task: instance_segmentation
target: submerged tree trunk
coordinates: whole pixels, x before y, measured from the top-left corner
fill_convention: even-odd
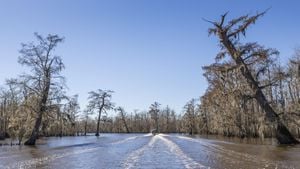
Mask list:
[[[99,136],[100,134],[99,135],[100,129],[100,125],[101,115],[102,109],[100,109],[99,112],[97,123],[97,130],[95,136]]]
[[[35,123],[35,125],[33,129],[30,138],[23,144],[26,145],[35,145],[36,139],[38,138],[39,130],[40,126],[41,126],[43,114],[46,112],[46,104],[48,99],[48,95],[50,87],[50,77],[46,85],[45,91],[44,89],[42,100],[41,98],[41,103],[39,104],[39,108],[37,113],[38,113]]]
[[[100,124],[102,111],[105,105],[105,97],[102,98],[102,103],[99,108],[99,113],[97,123],[97,130],[95,136],[97,136],[97,138],[100,134],[99,135],[100,131]]]
[[[30,138],[23,144],[26,145],[35,145],[36,140],[38,137],[39,129],[42,121],[42,117],[43,111],[41,111],[41,113],[40,111],[36,120],[35,125],[32,132]]]

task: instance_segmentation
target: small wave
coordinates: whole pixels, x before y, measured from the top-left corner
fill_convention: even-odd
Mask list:
[[[101,147],[96,147],[92,148],[89,148],[81,150],[74,151],[72,152],[68,152],[56,154],[51,155],[39,158],[36,158],[29,160],[18,162],[14,164],[10,165],[12,166],[7,166],[6,169],[10,169],[17,168],[22,169],[33,168],[33,166],[36,166],[41,165],[45,163],[47,163],[56,159],[62,158],[67,156],[74,155],[91,152],[96,150],[100,148]]]
[[[80,143],[82,144],[77,144],[71,145],[61,146],[53,148],[54,149],[62,149],[69,148],[82,147],[86,146],[97,145],[96,143]]]

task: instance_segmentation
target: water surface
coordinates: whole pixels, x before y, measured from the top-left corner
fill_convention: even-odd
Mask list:
[[[32,147],[24,146],[4,146],[0,147],[0,168],[51,168],[55,169],[76,168],[81,169],[86,168],[90,169],[107,168],[115,169],[122,168],[143,168],[147,169],[160,168],[173,169],[190,168],[232,169],[239,168],[245,169],[272,168],[300,168],[300,146],[278,146],[275,144],[248,144],[220,139],[209,139],[198,137],[189,137],[184,135],[174,134],[160,134],[153,136],[150,134],[102,134],[99,138],[92,136],[82,137],[44,138],[39,140],[36,146]]]

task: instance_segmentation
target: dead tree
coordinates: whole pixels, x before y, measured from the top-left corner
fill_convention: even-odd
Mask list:
[[[253,98],[255,98],[262,109],[264,110],[267,120],[272,123],[276,125],[276,138],[280,144],[294,144],[299,142],[291,135],[291,133],[283,123],[279,116],[275,111],[270,105],[263,92],[262,89],[270,85],[261,86],[259,81],[256,77],[262,72],[263,68],[260,64],[266,62],[271,58],[272,55],[276,55],[280,52],[274,49],[265,48],[257,43],[249,43],[243,44],[240,40],[241,36],[245,36],[248,27],[256,22],[258,18],[262,17],[266,12],[256,14],[255,16],[245,15],[227,22],[226,23],[226,19],[227,13],[221,16],[220,22],[215,22],[207,21],[213,24],[213,28],[209,28],[209,35],[213,34],[218,37],[220,41],[221,51],[217,56],[216,59],[218,63],[210,66],[210,68],[216,68],[221,70],[226,71],[234,69],[238,69],[245,79],[246,79],[247,83],[253,94]],[[236,63],[231,67],[226,67],[226,60],[227,56]],[[222,64],[219,62],[225,60]]]

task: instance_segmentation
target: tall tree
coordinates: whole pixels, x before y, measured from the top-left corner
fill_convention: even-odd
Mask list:
[[[104,90],[98,89],[97,91],[93,91],[89,92],[89,96],[88,98],[89,102],[88,106],[88,110],[94,111],[94,110],[98,112],[97,128],[96,133],[96,134],[94,135],[99,136],[100,126],[101,114],[113,108],[114,106],[114,105],[111,101],[113,91],[109,90]]]
[[[34,145],[38,136],[40,127],[42,122],[42,118],[44,114],[47,110],[47,104],[51,95],[57,91],[60,91],[63,87],[63,78],[60,74],[64,67],[61,57],[54,54],[55,49],[59,43],[63,42],[63,38],[62,38],[57,35],[52,35],[50,34],[46,37],[44,37],[36,33],[35,32],[35,36],[37,40],[37,43],[32,43],[22,44],[22,48],[20,52],[21,55],[18,62],[22,65],[29,67],[31,69],[31,73],[25,74],[21,76],[23,84],[32,93],[37,97],[37,106],[31,110],[33,110],[36,112],[35,123],[30,137],[25,143],[25,145]]]
[[[264,64],[270,60],[272,55],[277,55],[278,51],[274,49],[266,48],[256,43],[249,43],[243,44],[240,39],[241,37],[246,35],[246,31],[248,27],[256,22],[258,18],[259,18],[265,14],[265,12],[257,14],[253,16],[245,15],[238,18],[232,20],[226,23],[226,17],[227,13],[221,16],[221,22],[209,22],[213,24],[214,27],[209,29],[209,33],[217,36],[220,40],[221,52],[217,55],[216,60],[218,62],[206,68],[211,69],[217,69],[224,72],[236,69],[240,72],[245,79],[252,92],[251,97],[255,98],[260,106],[264,111],[266,115],[266,119],[270,122],[276,125],[276,138],[280,144],[293,144],[298,142],[292,135],[280,118],[278,114],[271,106],[266,98],[265,94],[263,93],[262,89],[272,84],[262,86],[258,78],[257,78],[265,69]],[[233,65],[229,63],[227,55],[235,64]]]

